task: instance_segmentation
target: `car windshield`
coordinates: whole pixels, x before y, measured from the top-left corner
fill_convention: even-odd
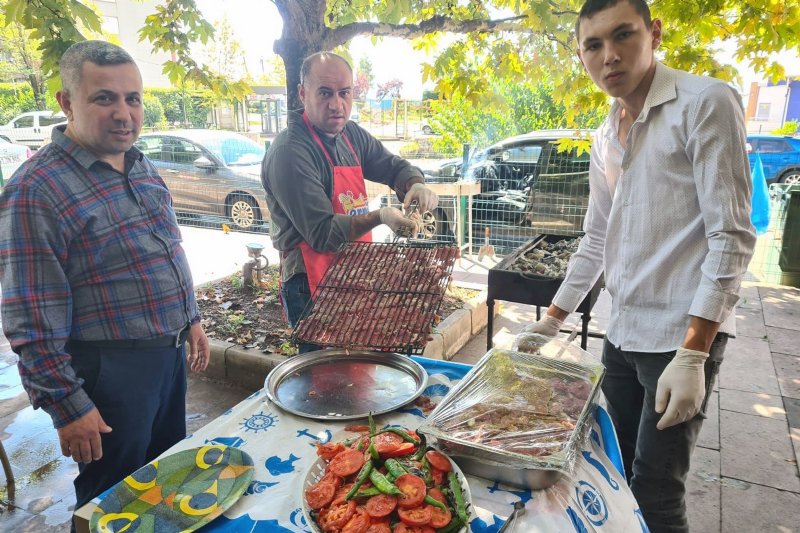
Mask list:
[[[197,141],[216,156],[223,161],[226,166],[243,166],[260,164],[265,154],[265,148],[259,144],[254,142],[247,138],[239,135],[209,135],[208,137],[198,138]]]

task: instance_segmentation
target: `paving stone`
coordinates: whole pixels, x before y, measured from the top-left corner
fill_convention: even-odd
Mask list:
[[[761,299],[765,322],[767,326],[779,327],[787,329],[800,330],[800,289],[789,287],[759,287],[759,292]]]
[[[758,287],[753,285],[748,286],[747,284],[743,284],[739,292],[740,301],[737,304],[737,308],[756,309],[761,310],[762,305]]]
[[[720,533],[720,499],[721,495],[720,478],[720,454],[718,450],[712,450],[701,447],[697,447],[693,453],[690,470],[686,483],[686,494],[687,514],[690,530],[694,532],[713,533]]]
[[[228,349],[236,345],[231,343],[214,339],[209,339],[210,353],[209,363],[206,369],[202,374],[208,377],[218,379],[227,377],[226,361],[225,354]]]
[[[724,410],[782,420],[786,420],[786,413],[784,409],[782,400],[780,396],[761,393],[751,393],[729,389],[722,389],[720,392],[720,408]]]
[[[12,532],[16,533],[22,531],[23,524],[36,516],[21,509],[4,503],[0,503],[0,530],[7,532]]]
[[[5,485],[0,490],[0,499],[32,514],[46,513],[53,518],[50,522],[55,524],[71,518],[71,511],[69,507],[75,504],[75,496],[73,482],[78,473],[78,466],[72,459],[60,455],[59,457],[28,474],[16,479],[14,495],[12,496]],[[58,514],[62,514],[59,520]]]
[[[263,387],[266,377],[269,373],[281,360],[286,359],[282,356],[275,356],[271,354],[264,354],[256,350],[248,350],[232,347],[227,350],[225,354],[227,379],[242,386],[242,387],[257,390]]]
[[[722,410],[720,416],[721,472],[722,476],[796,492],[800,492],[800,481],[797,474],[797,467],[786,421]]]
[[[187,434],[194,432],[219,416],[231,407],[235,405],[258,389],[243,387],[239,384],[224,380],[213,380],[201,375],[190,373],[188,378],[186,406],[187,418],[186,422]]]
[[[797,356],[800,356],[800,335],[797,330],[773,327],[766,327],[767,335],[770,348],[773,353],[780,353]]]
[[[778,353],[773,353],[773,359],[776,373],[782,396],[798,399],[800,399],[800,357],[791,356]]]
[[[784,533],[797,532],[800,521],[800,494],[780,490],[770,487],[744,483],[727,483],[723,480],[721,503],[721,533],[751,533],[780,532]]]
[[[783,402],[786,413],[786,416],[790,427],[800,429],[800,399],[784,397]]]
[[[706,411],[706,418],[701,429],[696,446],[702,447],[715,450],[719,450],[720,446],[719,419],[719,392],[712,392],[708,404]]]
[[[775,395],[779,394],[779,389],[771,354],[766,340],[749,337],[737,337],[729,339],[724,356],[724,361],[720,369],[720,387],[758,393],[765,393]]]
[[[763,338],[767,335],[767,331],[764,322],[762,311],[760,307],[756,309],[752,308],[738,308],[735,310],[736,322],[736,332],[737,336],[742,336]]]
[[[432,340],[429,340],[425,347],[422,355],[428,358],[442,360],[444,359],[444,344],[443,335],[437,332],[433,332],[429,335]]]

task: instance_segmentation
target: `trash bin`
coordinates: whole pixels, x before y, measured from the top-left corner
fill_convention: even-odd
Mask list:
[[[794,186],[785,192],[789,197],[786,207],[784,231],[782,238],[781,250],[779,258],[779,265],[784,274],[782,283],[794,286],[800,286],[800,186]]]

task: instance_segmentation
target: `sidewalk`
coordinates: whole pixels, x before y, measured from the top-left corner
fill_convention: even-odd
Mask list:
[[[747,283],[737,313],[738,338],[729,341],[725,361],[709,407],[708,418],[701,433],[689,478],[687,499],[693,533],[800,532],[800,478],[798,471],[800,444],[800,289]],[[15,495],[9,493],[4,482],[0,489],[0,531],[29,532],[67,532],[74,501],[72,481],[78,470],[73,461],[61,456],[55,432],[47,415],[30,407],[15,366],[16,358],[0,330],[0,435],[17,477]],[[244,244],[255,241],[267,246],[269,262],[277,261],[267,236],[231,233],[182,227],[185,247],[197,285],[230,274],[248,260]],[[190,376],[187,421],[190,433],[253,392],[226,382]],[[496,346],[509,347],[517,330],[536,317],[534,307],[499,301],[500,315],[495,318],[494,341]],[[454,281],[474,287],[486,287],[487,271],[464,260],[454,274]],[[453,358],[457,362],[475,363],[486,351],[486,330],[472,338]],[[609,312],[609,295],[603,291],[594,309],[591,330],[604,332]],[[590,337],[588,351],[600,355],[602,340]]]

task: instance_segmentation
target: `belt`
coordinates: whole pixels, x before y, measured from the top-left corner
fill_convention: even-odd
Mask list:
[[[190,329],[190,325],[188,324],[180,331],[174,335],[160,337],[147,339],[126,339],[104,340],[86,340],[70,339],[69,344],[78,347],[118,349],[127,349],[132,350],[137,349],[170,348],[178,348],[184,344],[188,336]]]

